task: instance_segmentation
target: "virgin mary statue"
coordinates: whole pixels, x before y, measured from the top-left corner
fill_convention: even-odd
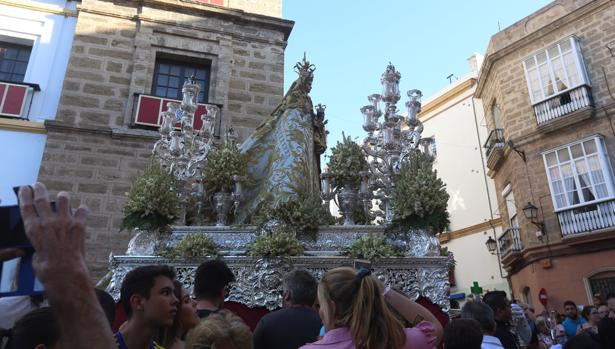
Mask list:
[[[294,66],[299,76],[292,84],[282,101],[254,132],[240,147],[240,151],[247,156],[249,180],[243,191],[244,196],[237,211],[236,223],[244,223],[262,207],[276,207],[280,204],[297,198],[301,195],[319,195],[319,157],[326,147],[325,141],[326,137],[322,117],[316,117],[309,94],[312,84],[314,68],[305,58]]]

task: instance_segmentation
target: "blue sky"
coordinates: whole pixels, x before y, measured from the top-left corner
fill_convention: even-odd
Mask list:
[[[367,95],[381,92],[380,77],[390,60],[402,74],[400,85],[403,97],[398,104],[399,109],[405,110],[406,91],[415,88],[422,90],[425,100],[449,84],[446,78],[450,73],[460,78],[468,73],[467,58],[474,52],[485,53],[490,37],[498,31],[498,25],[503,29],[551,2],[546,0],[437,0],[427,1],[407,0],[283,0],[283,18],[296,21],[285,54],[285,92],[296,77],[293,67],[296,62],[302,58],[305,51],[309,60],[316,65],[315,77],[311,94],[314,104],[322,103],[327,105],[328,128],[330,132],[328,140],[330,150],[340,138],[342,131],[353,137],[363,139],[362,116],[358,109],[367,104]]]

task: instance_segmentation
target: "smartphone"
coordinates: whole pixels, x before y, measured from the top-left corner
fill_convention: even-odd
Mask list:
[[[5,261],[0,261],[0,297],[29,295],[40,294],[44,291],[42,284],[36,277],[32,267],[32,259],[34,250],[25,233],[23,222],[18,204],[11,206],[0,206],[0,249],[5,248],[19,248],[25,252],[24,256]],[[56,208],[52,202],[52,209]]]
[[[353,264],[355,269],[358,270],[362,268],[369,269],[367,270],[372,270],[372,263],[368,260],[355,259]]]

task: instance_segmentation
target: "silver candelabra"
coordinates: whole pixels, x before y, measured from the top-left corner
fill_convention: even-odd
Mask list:
[[[393,214],[391,204],[392,192],[394,185],[394,177],[399,171],[403,159],[414,149],[418,147],[424,125],[418,120],[417,115],[421,109],[421,91],[414,89],[407,92],[408,100],[405,104],[407,111],[407,117],[398,114],[396,103],[400,100],[399,83],[401,75],[390,62],[381,78],[382,88],[382,94],[373,94],[367,97],[370,104],[360,109],[364,119],[363,128],[367,133],[362,145],[362,149],[366,154],[369,166],[369,191],[373,193],[372,198],[380,201],[379,207],[381,211],[376,214],[383,218],[387,224],[393,220]],[[380,103],[384,101],[384,113],[380,107]],[[384,115],[383,121],[379,119]]]
[[[201,117],[202,124],[200,129],[194,130],[194,117],[198,104],[197,98],[200,90],[199,86],[195,81],[193,76],[185,80],[182,90],[183,97],[181,103],[171,102],[167,103],[167,110],[161,113],[162,121],[159,131],[161,138],[155,143],[152,153],[159,161],[162,167],[166,169],[178,183],[178,193],[182,207],[181,223],[185,224],[186,204],[189,196],[194,197],[197,202],[203,202],[205,194],[204,186],[202,181],[201,172],[208,155],[213,147],[215,119],[219,111],[218,105],[206,104],[206,112]]]

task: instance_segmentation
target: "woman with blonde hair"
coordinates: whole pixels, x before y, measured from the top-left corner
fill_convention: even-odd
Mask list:
[[[253,349],[252,334],[249,327],[244,323],[242,319],[228,310],[224,309],[210,315],[199,323],[198,325],[189,332],[186,341],[186,349]]]
[[[320,306],[319,313],[327,332],[321,340],[301,347],[303,349],[353,349],[422,349],[435,348],[442,338],[442,327],[433,314],[423,307],[389,288],[384,288],[381,282],[372,276],[370,270],[362,268],[358,271],[348,267],[342,267],[329,270],[321,280],[318,287],[318,299]],[[412,328],[404,328],[402,324],[388,309],[387,303],[406,319],[416,326]]]

